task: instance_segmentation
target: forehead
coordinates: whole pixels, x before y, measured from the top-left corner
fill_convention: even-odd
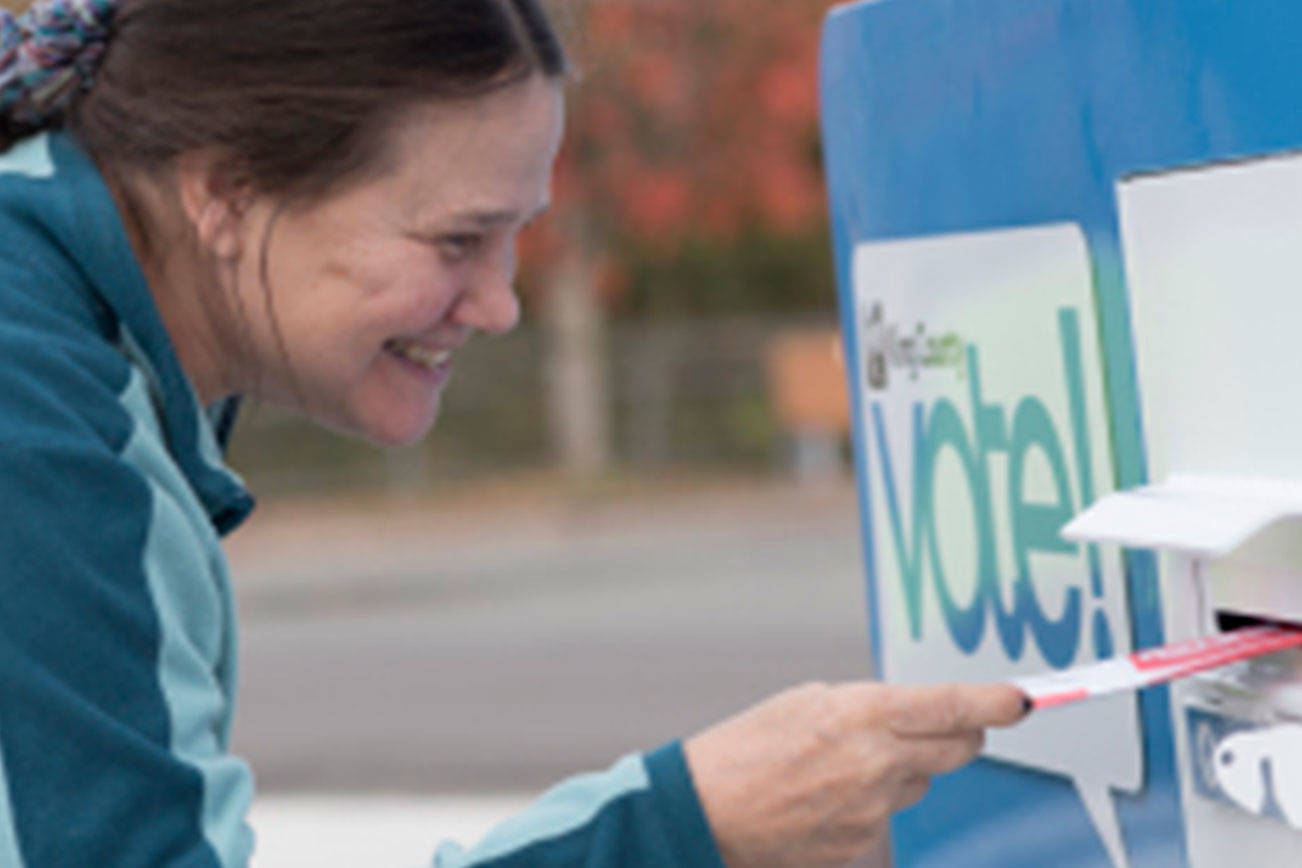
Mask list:
[[[540,76],[534,77],[472,100],[417,106],[398,120],[391,142],[392,172],[387,175],[389,191],[415,216],[435,216],[450,209],[497,211],[509,209],[532,211],[547,198],[552,164],[558,151],[563,123],[563,96],[559,85]]]

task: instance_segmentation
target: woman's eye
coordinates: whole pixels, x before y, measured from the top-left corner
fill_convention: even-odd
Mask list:
[[[452,261],[466,258],[476,252],[482,244],[482,237],[476,234],[466,233],[460,233],[440,237],[437,243],[440,251],[444,257]]]

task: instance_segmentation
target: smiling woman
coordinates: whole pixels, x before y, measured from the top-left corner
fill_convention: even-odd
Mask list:
[[[410,443],[428,430],[449,370],[448,354],[475,330],[505,332],[517,318],[512,286],[515,234],[545,203],[561,130],[563,57],[539,10],[526,3],[457,2],[430,16],[418,3],[281,3],[274,14],[250,4],[126,3],[116,13],[111,47],[98,70],[98,82],[69,110],[69,126],[102,168],[129,221],[133,244],[182,363],[205,405],[239,393],[290,407],[326,424],[388,444]]]
[[[513,289],[516,236],[525,223],[545,207],[562,124],[561,92],[553,80],[537,75],[473,100],[408,108],[392,122],[382,168],[325,197],[294,201],[228,182],[221,159],[203,152],[180,159],[172,183],[179,192],[180,224],[195,226],[194,244],[169,244],[174,261],[145,266],[165,321],[177,341],[179,357],[206,404],[239,393],[287,406],[330,426],[395,446],[420,438],[433,423],[454,350],[477,331],[499,334],[515,326],[519,307]],[[239,318],[215,316],[187,287],[200,272],[220,298],[234,299]],[[181,286],[171,286],[171,275],[187,278]]]
[[[219,538],[246,518],[253,501],[220,454],[240,398],[249,394],[386,445],[413,442],[433,424],[455,351],[475,332],[507,332],[519,317],[512,286],[517,232],[545,207],[562,124],[565,57],[537,0],[42,0],[19,18],[0,11],[0,240],[0,814],[0,866],[243,866],[251,854],[251,771],[227,749],[236,678],[234,609]],[[1022,696],[1010,687],[913,689],[816,685],[788,692],[701,734],[561,784],[468,853],[448,844],[434,858],[435,866],[661,866],[838,865],[871,843],[888,812],[920,796],[928,776],[974,757],[983,727],[1017,720]]]

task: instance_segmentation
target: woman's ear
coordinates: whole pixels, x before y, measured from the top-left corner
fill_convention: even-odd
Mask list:
[[[179,157],[176,164],[176,181],[182,210],[189,221],[201,248],[220,259],[236,259],[242,254],[250,209],[255,199],[251,184],[226,161],[217,159],[212,153],[192,152]]]

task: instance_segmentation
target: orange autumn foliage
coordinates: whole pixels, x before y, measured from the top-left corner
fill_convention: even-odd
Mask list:
[[[545,256],[563,244],[577,243],[594,252],[634,248],[670,251],[690,240],[725,244],[747,227],[782,235],[806,231],[825,217],[821,171],[817,159],[817,53],[822,19],[831,3],[821,0],[578,0],[574,23],[579,44],[571,46],[581,78],[570,90],[569,126],[557,173],[554,217],[524,245],[523,257]],[[619,285],[618,274],[613,274],[607,292]]]

